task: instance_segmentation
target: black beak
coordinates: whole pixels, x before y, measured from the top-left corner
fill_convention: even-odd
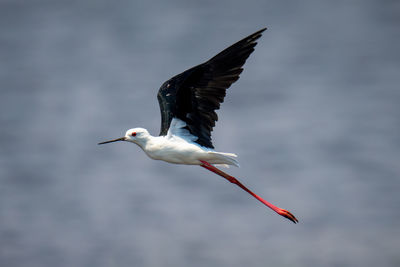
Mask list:
[[[103,142],[97,144],[100,145],[110,143],[120,141],[125,141],[125,137],[120,137],[122,138],[119,138]]]

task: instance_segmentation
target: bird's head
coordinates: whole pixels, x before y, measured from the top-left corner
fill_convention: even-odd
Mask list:
[[[148,131],[146,129],[142,128],[134,128],[126,131],[125,136],[120,138],[115,139],[99,143],[98,142],[99,145],[114,142],[121,141],[125,141],[134,143],[140,145],[144,143],[148,138],[150,135]]]
[[[142,128],[134,128],[126,131],[126,133],[124,137],[125,139],[124,141],[132,142],[133,143],[137,143],[148,138],[150,134],[149,133],[146,129]]]

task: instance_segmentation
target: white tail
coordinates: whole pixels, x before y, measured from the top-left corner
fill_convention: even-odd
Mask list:
[[[212,155],[210,162],[211,163],[217,165],[223,166],[225,167],[229,167],[229,165],[234,165],[232,166],[240,167],[240,166],[237,160],[236,161],[237,156],[236,154],[230,153],[219,152],[209,151],[208,154]]]

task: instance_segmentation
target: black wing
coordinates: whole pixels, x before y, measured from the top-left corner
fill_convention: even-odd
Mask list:
[[[158,97],[162,117],[160,135],[166,135],[168,131],[171,121],[174,117],[178,118],[186,122],[186,127],[192,134],[198,138],[195,142],[204,147],[214,148],[211,139],[211,132],[218,118],[215,110],[219,109],[220,105],[223,101],[226,94],[226,90],[233,83],[239,79],[239,74],[243,71],[242,67],[256,45],[256,41],[266,29],[265,28],[254,33],[224,50],[206,62],[190,69],[172,78],[164,83],[159,90]]]

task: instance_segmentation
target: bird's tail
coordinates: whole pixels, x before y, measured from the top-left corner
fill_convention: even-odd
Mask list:
[[[208,162],[212,164],[221,166],[225,167],[229,167],[229,165],[234,165],[232,166],[240,167],[238,161],[236,160],[237,156],[236,154],[230,153],[219,152],[209,151],[208,153],[210,157],[210,159],[208,159]]]

